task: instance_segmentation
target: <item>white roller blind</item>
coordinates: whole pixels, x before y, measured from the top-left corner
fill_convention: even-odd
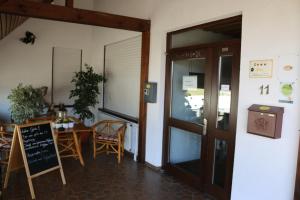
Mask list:
[[[104,108],[123,114],[136,118],[138,118],[139,114],[139,100],[140,84],[141,62],[141,36],[132,38],[111,44],[105,46],[105,76],[107,80],[104,86]]]
[[[81,67],[81,54],[82,54],[80,49],[75,49],[58,47],[54,47],[53,50],[53,103],[57,105],[58,104],[62,103],[66,105],[73,105],[74,101],[73,99],[69,99],[70,91],[74,87],[71,81],[74,75],[74,72],[76,72],[80,71]]]

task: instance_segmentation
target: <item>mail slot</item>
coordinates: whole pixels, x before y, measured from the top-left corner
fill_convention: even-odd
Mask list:
[[[282,107],[269,106],[263,105],[254,104],[248,108],[248,121],[247,132],[250,133],[266,137],[275,138],[277,138],[276,139],[281,137],[282,123],[284,108]]]

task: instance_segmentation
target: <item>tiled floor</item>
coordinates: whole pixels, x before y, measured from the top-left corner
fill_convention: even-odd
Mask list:
[[[67,183],[65,186],[63,186],[58,171],[53,172],[39,177],[33,180],[37,200],[57,199],[58,200],[92,200],[96,199],[115,200],[164,200],[199,200],[204,200],[200,192],[193,188],[183,183],[179,182],[171,176],[157,172],[141,164],[136,163],[126,156],[122,163],[118,165],[114,156],[110,155],[99,155],[95,161],[91,157],[90,152],[86,152],[85,159],[86,166],[82,167],[77,160],[70,158],[62,160]],[[14,173],[11,176],[8,189],[4,193],[3,200],[16,200],[31,199],[25,173],[22,169],[20,172]]]

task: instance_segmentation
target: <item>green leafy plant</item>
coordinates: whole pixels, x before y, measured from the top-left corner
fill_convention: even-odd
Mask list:
[[[95,105],[99,102],[97,97],[100,93],[99,88],[99,83],[103,81],[104,81],[104,77],[101,75],[97,74],[93,71],[93,67],[87,64],[85,64],[86,69],[78,72],[75,72],[75,76],[73,78],[71,82],[75,85],[74,89],[70,91],[70,98],[75,98],[74,102],[74,106],[75,114],[79,115],[81,120],[88,119],[93,119],[94,121],[94,114],[91,112],[90,107],[95,107]]]
[[[26,119],[34,118],[42,113],[45,105],[45,102],[43,96],[43,90],[40,88],[34,88],[30,85],[22,86],[24,85],[20,84],[16,88],[11,90],[11,92],[8,97],[10,101],[10,106],[11,116],[15,123],[21,123],[25,122]]]

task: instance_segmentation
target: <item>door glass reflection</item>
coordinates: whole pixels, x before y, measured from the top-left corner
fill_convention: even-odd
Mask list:
[[[223,130],[228,130],[229,126],[230,111],[231,99],[231,88],[232,60],[232,56],[221,56],[219,59],[219,65],[218,92],[218,104],[217,117],[217,121],[216,128]]]
[[[215,139],[214,158],[213,173],[213,177],[212,180],[213,184],[217,185],[223,188],[225,187],[226,170],[227,152],[228,146],[226,141],[224,140]]]
[[[191,132],[175,128],[171,127],[173,128],[170,128],[170,146],[169,153],[170,163],[178,168],[179,168],[184,171],[192,174],[198,176],[200,176],[201,167],[200,163],[201,155],[201,150],[202,136]]]
[[[186,59],[182,60],[173,61],[172,70],[172,96],[171,113],[171,117],[177,119],[199,124],[201,124],[203,120],[204,102],[204,95],[205,63],[205,59]]]

